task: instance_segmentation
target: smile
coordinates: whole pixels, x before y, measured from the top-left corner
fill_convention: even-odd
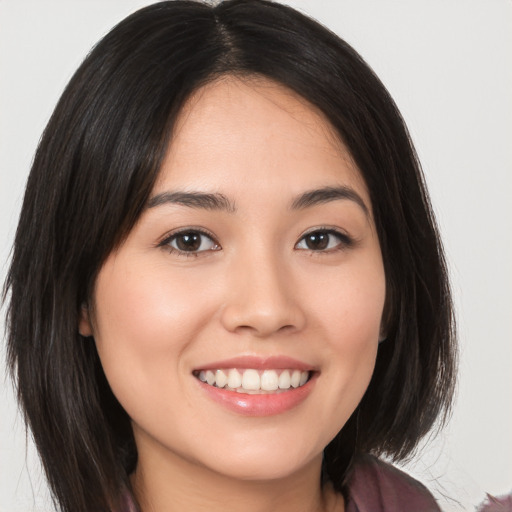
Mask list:
[[[194,376],[204,383],[210,386],[240,393],[249,394],[275,394],[284,392],[301,387],[307,383],[311,375],[309,371],[294,369],[268,369],[262,370],[247,368],[249,369],[233,369],[218,369],[200,370],[194,371]]]

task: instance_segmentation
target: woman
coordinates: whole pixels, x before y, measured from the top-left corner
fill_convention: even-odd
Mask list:
[[[404,459],[449,407],[453,389],[455,357],[451,303],[442,250],[417,160],[401,117],[384,87],[353,49],[324,28],[287,7],[262,1],[234,1],[213,7],[193,2],[162,2],[141,10],[120,23],[93,49],[64,92],[41,141],[28,182],[6,289],[10,290],[8,354],[22,404],[52,488],[61,510],[170,510],[232,509],[267,510],[437,510],[426,489],[373,456]]]

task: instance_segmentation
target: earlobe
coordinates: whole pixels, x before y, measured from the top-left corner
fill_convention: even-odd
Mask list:
[[[83,303],[80,308],[79,315],[78,331],[81,336],[85,337],[89,337],[93,335],[91,322],[90,317],[89,309],[87,304]]]

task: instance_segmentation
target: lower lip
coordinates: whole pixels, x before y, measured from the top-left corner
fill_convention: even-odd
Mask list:
[[[312,390],[314,386],[316,378],[316,374],[314,374],[307,383],[300,387],[274,394],[246,394],[215,387],[202,382],[197,379],[198,383],[211,399],[232,411],[241,415],[250,416],[267,416],[276,415],[287,411],[297,406],[304,401]]]

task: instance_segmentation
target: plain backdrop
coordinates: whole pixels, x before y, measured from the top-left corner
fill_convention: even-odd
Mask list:
[[[461,351],[458,395],[451,423],[443,433],[431,439],[406,468],[434,492],[445,511],[474,510],[486,493],[503,494],[512,490],[512,169],[512,3],[507,0],[295,0],[288,3],[315,17],[353,45],[381,77],[402,111],[420,155],[446,247],[457,310]],[[92,45],[118,21],[149,1],[137,0],[0,0],[0,279],[3,283],[27,175],[39,137],[67,81]],[[0,368],[0,512],[50,511],[48,492],[30,437],[26,435],[5,371],[2,342]]]

